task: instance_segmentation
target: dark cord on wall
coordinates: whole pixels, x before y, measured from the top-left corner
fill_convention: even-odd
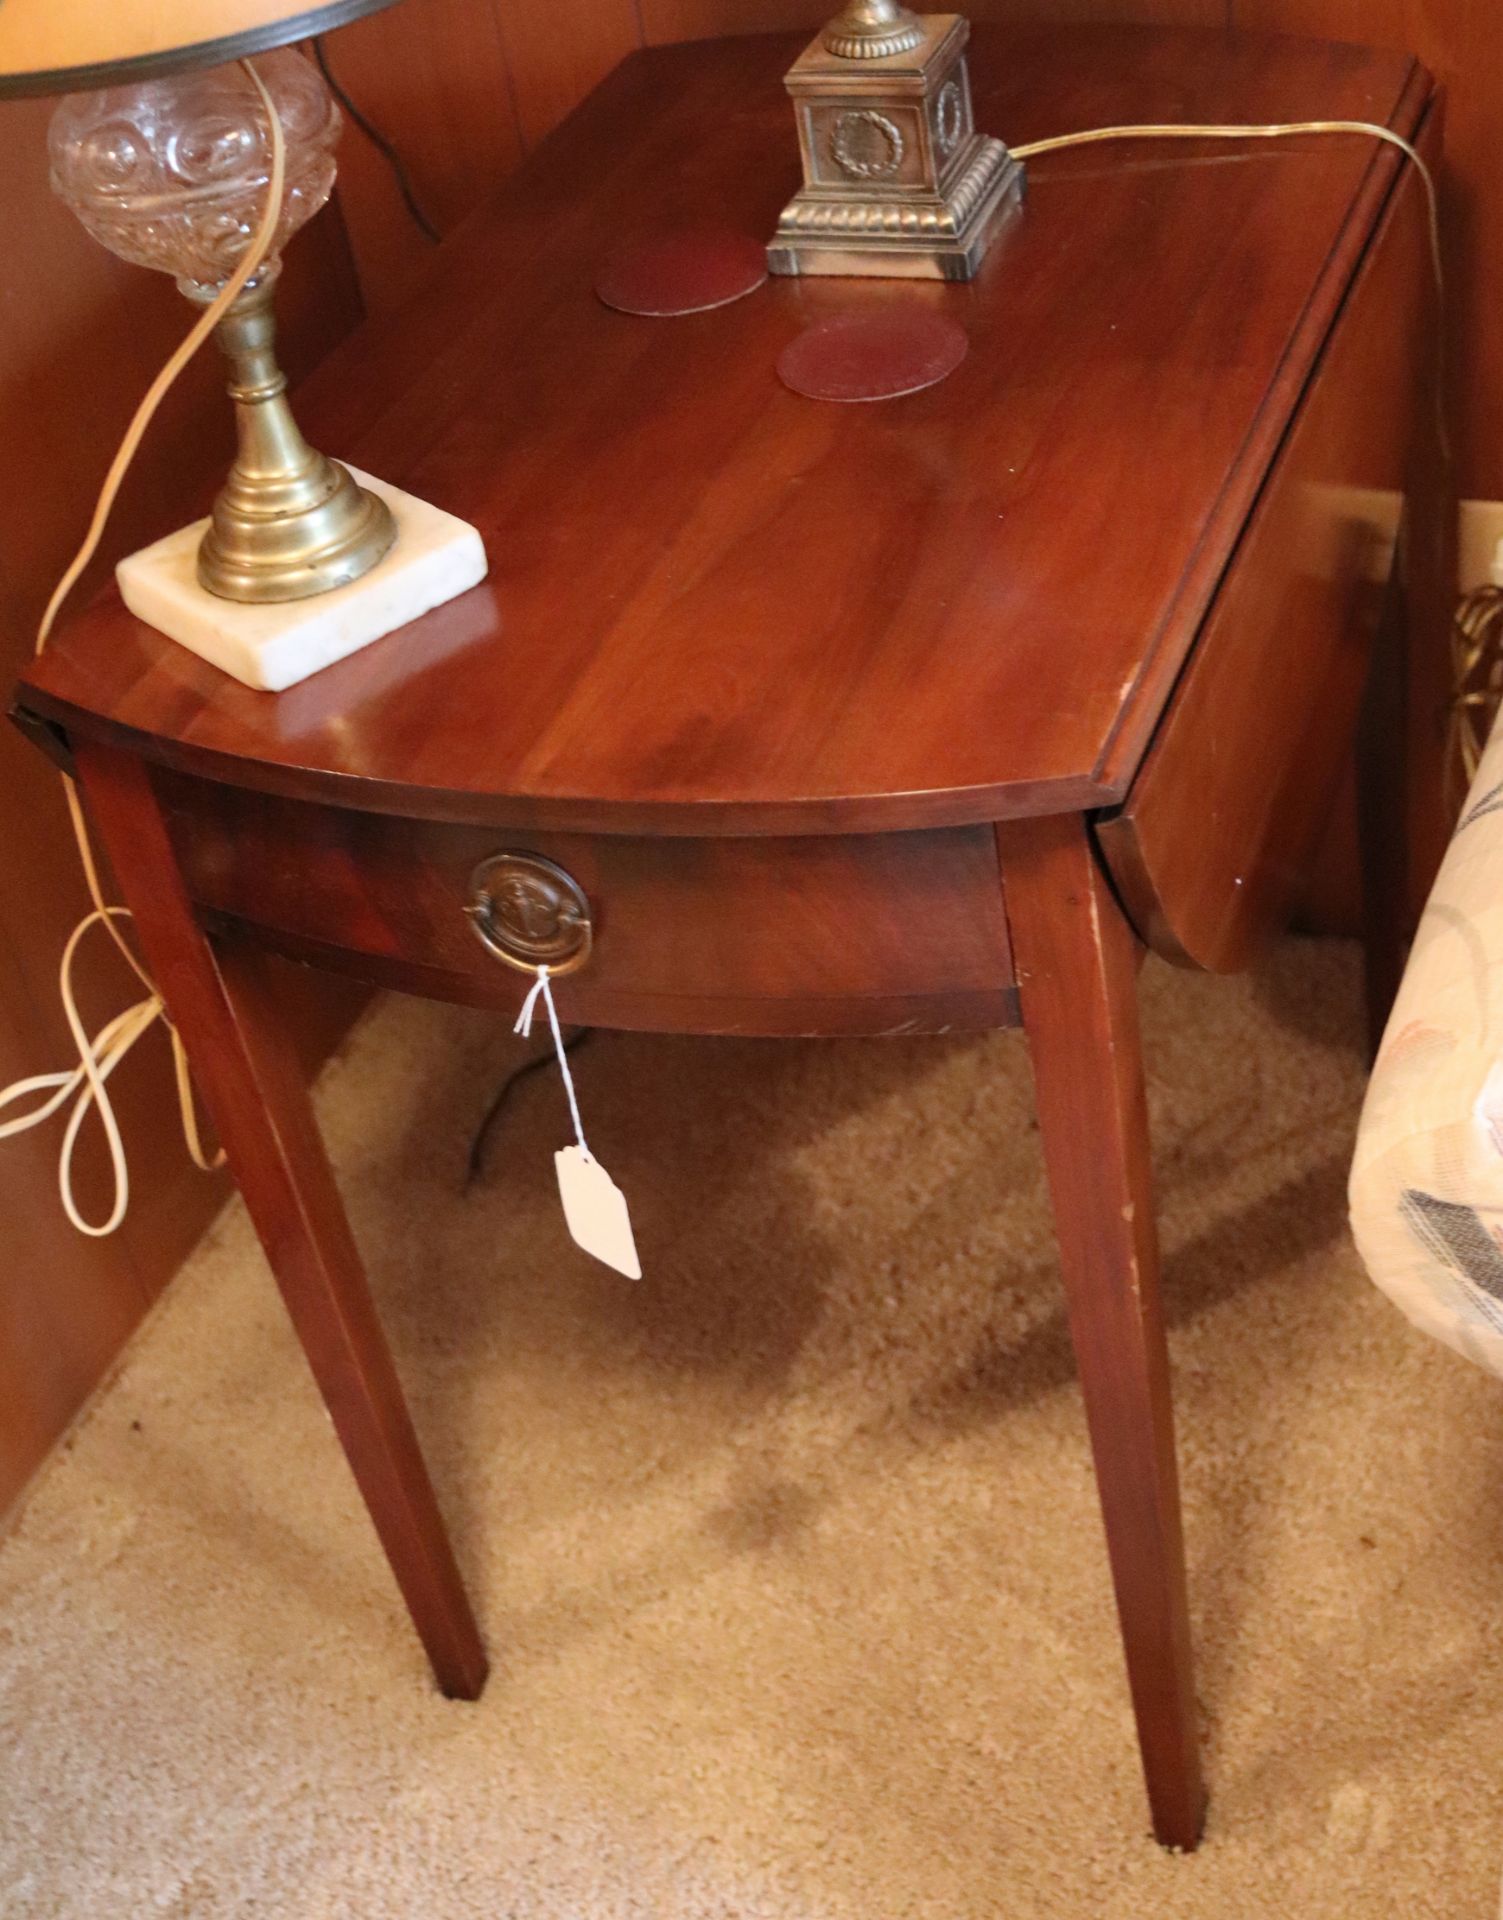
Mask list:
[[[438,244],[442,235],[426,214],[416,196],[404,163],[396,147],[369,119],[350,97],[331,70],[321,37],[314,36],[311,43],[316,63],[330,91],[348,117],[387,161],[405,205],[413,221],[430,243]]]

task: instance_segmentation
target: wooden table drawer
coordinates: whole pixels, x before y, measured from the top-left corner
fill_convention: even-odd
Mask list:
[[[993,831],[987,826],[847,837],[665,838],[540,833],[432,822],[329,807],[159,772],[156,777],[193,897],[222,924],[248,929],[277,950],[384,984],[475,1004],[512,1007],[526,991],[526,976],[487,951],[469,914],[477,867],[504,852],[540,855],[572,876],[588,903],[592,948],[586,963],[557,982],[561,1015],[578,1023],[672,1031],[763,1033],[874,1033],[1015,1025],[1016,997]]]

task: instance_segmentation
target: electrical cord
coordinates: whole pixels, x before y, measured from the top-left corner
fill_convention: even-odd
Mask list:
[[[553,1055],[543,1053],[512,1070],[502,1082],[473,1136],[466,1167],[462,1190],[467,1194],[483,1173],[486,1151],[491,1134],[513,1092],[521,1081],[552,1063]],[[591,1038],[595,1030],[590,1028],[575,1029],[563,1043],[563,1052],[570,1056]]]
[[[1436,437],[1448,474],[1455,466],[1447,413],[1448,362],[1446,340],[1447,289],[1439,192],[1434,172],[1412,142],[1377,122],[1331,120],[1243,125],[1122,125],[1044,139],[1011,150],[1019,161],[1101,142],[1141,139],[1238,141],[1321,135],[1351,135],[1375,138],[1399,150],[1415,168],[1426,194],[1431,259],[1438,304],[1436,331]],[[1503,592],[1487,587],[1463,600],[1452,629],[1453,684],[1447,758],[1465,793],[1476,771],[1492,718],[1503,695]]]
[[[1444,289],[1445,275],[1438,190],[1432,169],[1412,142],[1381,123],[1350,120],[1316,120],[1290,123],[1185,125],[1172,123],[1125,124],[1052,137],[1011,149],[1014,158],[1024,160],[1091,144],[1139,139],[1236,141],[1280,139],[1316,135],[1351,135],[1375,138],[1396,148],[1414,165],[1424,185],[1428,201],[1432,261],[1438,285]]]
[[[106,1082],[133,1047],[160,1019],[169,1030],[184,1139],[194,1163],[205,1172],[215,1170],[223,1156],[209,1156],[200,1135],[186,1052],[151,976],[119,929],[130,918],[129,909],[106,904],[76,784],[64,775],[64,792],[93,910],[78,924],[64,951],[58,978],[63,1008],[78,1054],[78,1066],[69,1071],[33,1077],[0,1091],[0,1109],[39,1093],[51,1096],[21,1116],[0,1123],[0,1140],[41,1125],[73,1098],[59,1165],[60,1196],[70,1224],[88,1237],[103,1238],[118,1230],[130,1204],[128,1162]],[[124,477],[164,396],[268,256],[280,221],[286,178],[286,145],[283,127],[270,95],[251,60],[240,63],[256,89],[268,119],[271,152],[266,207],[241,261],[156,377],[138,407],[106,475],[85,539],[51,595],[39,626],[34,652],[44,652],[62,606],[96,553]],[[77,1008],[72,975],[78,947],[95,925],[103,926],[147,994],[90,1038]],[[91,1109],[98,1113],[108,1148],[114,1188],[114,1205],[103,1224],[91,1223],[80,1213],[73,1190],[73,1156],[81,1125]]]
[[[1414,143],[1381,123],[1353,120],[1314,120],[1305,122],[1201,125],[1168,123],[1126,124],[1050,137],[1011,149],[1014,159],[1023,160],[1093,144],[1133,140],[1220,141],[1274,140],[1308,136],[1340,135],[1369,137],[1390,145],[1406,157],[1419,176],[1426,196],[1432,268],[1440,311],[1437,326],[1437,420],[1439,441],[1448,469],[1453,461],[1445,398],[1447,379],[1445,332],[1447,288],[1439,192],[1434,172]]]
[[[332,71],[321,36],[314,36],[311,41],[315,61],[330,92],[353,123],[388,163],[401,197],[412,220],[429,242],[437,246],[441,240],[441,233],[424,210],[413,187],[403,159],[393,142],[375,126],[344,88]]]

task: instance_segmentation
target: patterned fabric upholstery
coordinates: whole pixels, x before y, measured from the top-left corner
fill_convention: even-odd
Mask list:
[[[1364,1109],[1350,1189],[1353,1231],[1372,1278],[1418,1326],[1495,1372],[1503,1375],[1503,726],[1494,731],[1427,909],[1377,1063]]]

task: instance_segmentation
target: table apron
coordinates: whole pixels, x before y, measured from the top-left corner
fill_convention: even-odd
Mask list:
[[[565,870],[587,899],[593,938],[588,962],[557,980],[560,1015],[573,1023],[659,1031],[757,1034],[875,1034],[987,1029],[1017,1024],[1017,997],[993,829],[983,826],[855,836],[726,839],[568,835],[450,824],[322,806],[158,770],[153,775],[194,906],[213,929],[384,987],[509,1011],[526,992],[527,976],[486,950],[469,915],[476,869],[502,852],[539,856]]]

